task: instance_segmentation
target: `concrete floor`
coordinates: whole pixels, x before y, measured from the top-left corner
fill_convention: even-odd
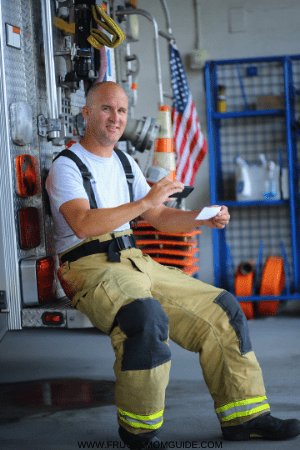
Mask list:
[[[8,332],[0,344],[1,371],[0,376],[0,446],[1,450],[74,450],[80,448],[80,442],[94,442],[99,444],[89,448],[121,448],[117,432],[116,409],[113,403],[113,390],[114,374],[112,369],[114,357],[109,338],[95,330],[71,330],[27,329],[27,330]],[[203,379],[196,354],[187,352],[171,342],[172,362],[170,381],[167,391],[164,426],[160,435],[161,441],[173,441],[176,448],[220,448],[238,450],[252,449],[295,450],[300,447],[300,437],[282,442],[263,441],[258,439],[246,442],[230,442],[222,440],[220,428],[213,409],[213,403]],[[282,418],[300,418],[300,315],[299,302],[295,302],[291,305],[285,304],[276,317],[257,319],[249,322],[250,331],[254,350],[263,370],[266,388],[273,415]],[[62,405],[58,406],[33,405],[34,401],[30,396],[32,392],[32,386],[42,385],[49,386],[49,381],[66,380],[79,380],[94,389],[96,399],[92,404],[70,407]],[[16,393],[24,400],[25,396],[31,404],[15,403]],[[47,399],[43,390],[46,405]]]

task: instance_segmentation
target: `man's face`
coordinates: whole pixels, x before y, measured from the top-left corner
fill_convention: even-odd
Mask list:
[[[103,86],[94,92],[91,100],[88,105],[87,116],[87,131],[91,133],[93,137],[101,146],[106,147],[112,146],[119,140],[123,133],[126,125],[127,119],[128,100],[125,93],[121,87],[112,85]]]

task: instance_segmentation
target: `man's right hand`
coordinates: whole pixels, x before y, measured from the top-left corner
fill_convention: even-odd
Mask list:
[[[151,189],[148,193],[144,198],[147,202],[149,204],[149,208],[156,208],[162,206],[164,202],[175,200],[175,198],[172,198],[172,194],[174,194],[178,192],[182,192],[184,188],[184,184],[179,181],[171,181],[169,178],[165,177],[160,180],[160,181],[153,185]]]

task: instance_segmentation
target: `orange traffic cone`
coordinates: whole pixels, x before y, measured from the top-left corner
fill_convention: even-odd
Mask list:
[[[155,145],[155,149],[153,163],[154,166],[157,166],[170,171],[169,177],[172,181],[176,181],[176,162],[173,141],[172,125],[171,118],[170,107],[166,105],[167,106],[160,106],[158,114],[158,121],[160,128],[156,138]]]

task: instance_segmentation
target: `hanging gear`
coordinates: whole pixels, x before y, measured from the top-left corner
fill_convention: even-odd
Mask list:
[[[110,48],[114,48],[121,44],[125,39],[125,35],[121,28],[106,14],[102,8],[97,5],[92,5],[92,11],[94,19],[98,25],[99,25],[111,35],[114,37],[111,40],[106,33],[94,28],[90,29],[90,36],[86,39],[93,47],[99,50],[105,45],[105,46]]]
[[[75,153],[68,149],[66,149],[61,152],[54,158],[53,162],[61,156],[69,157],[78,167],[82,175],[83,179],[83,184],[88,196],[90,204],[90,209],[98,209],[98,208],[91,183],[92,176],[88,169],[78,156]],[[114,150],[119,158],[124,170],[129,190],[130,202],[134,202],[133,191],[133,186],[134,176],[132,170],[131,165],[128,159],[125,155],[120,149],[114,148]],[[131,228],[137,228],[137,218],[131,221]]]
[[[95,28],[91,28],[89,36],[85,35],[87,40],[95,49],[100,50],[104,46],[111,48],[114,48],[118,46],[123,43],[126,37],[124,33],[120,27],[114,22],[114,20],[107,15],[102,8],[97,5],[92,5],[92,11],[93,17],[96,23],[114,37],[110,38],[106,33]],[[58,17],[53,17],[53,23],[55,27],[69,34],[76,34],[76,23],[68,23],[62,19]]]
[[[74,23],[68,23],[64,20],[61,18],[57,17],[53,17],[53,25],[57,28],[69,34],[75,34],[76,30],[76,24]]]

